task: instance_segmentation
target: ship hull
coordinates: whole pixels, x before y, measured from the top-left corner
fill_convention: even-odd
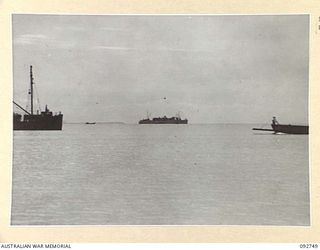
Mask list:
[[[188,120],[171,120],[161,121],[147,120],[146,120],[139,121],[139,124],[188,124]]]
[[[33,83],[34,77],[33,79],[32,65],[30,65],[30,88],[28,94],[30,94],[30,102],[31,106],[30,108],[30,112],[25,109],[20,105],[14,101],[13,102],[15,105],[26,113],[22,120],[22,115],[18,113],[13,112],[13,130],[62,130],[62,126],[63,116],[60,112],[54,115],[47,107],[47,105],[45,106],[45,110],[39,113],[39,109],[34,115],[33,102],[33,89],[34,81]]]
[[[272,128],[275,133],[279,133],[294,134],[308,134],[309,132],[309,126],[293,125],[289,125],[275,124],[271,124]]]
[[[13,130],[62,130],[63,117],[62,113],[61,115],[50,116],[32,115],[26,115],[24,119],[25,120],[14,120],[13,123]]]

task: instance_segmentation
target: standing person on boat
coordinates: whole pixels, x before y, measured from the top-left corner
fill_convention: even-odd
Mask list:
[[[273,117],[272,122],[273,125],[275,125],[279,124],[277,120],[276,121],[276,117]]]

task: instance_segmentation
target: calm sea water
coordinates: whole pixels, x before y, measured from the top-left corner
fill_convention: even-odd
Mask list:
[[[65,124],[62,131],[14,131],[13,183],[12,188],[12,225],[125,225],[220,225],[309,225],[309,204],[308,135],[274,135],[267,132],[254,133],[251,129],[253,125],[139,125],[99,124],[93,125]]]

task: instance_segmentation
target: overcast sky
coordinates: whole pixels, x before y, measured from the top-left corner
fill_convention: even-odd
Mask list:
[[[29,66],[33,64],[35,81],[42,109],[46,103],[52,111],[62,111],[66,122],[95,121],[120,121],[134,124],[146,116],[147,110],[154,116],[172,116],[180,111],[183,118],[188,118],[191,123],[259,123],[268,122],[273,116],[277,116],[279,121],[293,123],[308,123],[308,43],[309,19],[308,15],[263,15],[187,16],[119,15],[115,16],[61,15],[26,15],[14,14],[13,22],[14,96],[14,100],[25,107],[29,85]]]

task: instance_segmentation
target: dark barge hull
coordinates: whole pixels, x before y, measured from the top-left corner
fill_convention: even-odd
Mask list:
[[[24,120],[20,120],[14,119],[13,124],[13,129],[16,130],[62,130],[62,125],[63,115],[61,114],[59,115],[52,116],[32,115],[26,115],[24,116]]]
[[[309,132],[309,126],[295,125],[289,125],[275,124],[271,124],[272,128],[275,133],[279,133],[294,134],[308,134]]]

